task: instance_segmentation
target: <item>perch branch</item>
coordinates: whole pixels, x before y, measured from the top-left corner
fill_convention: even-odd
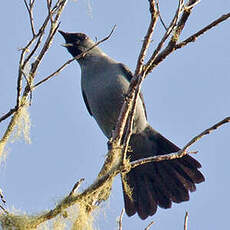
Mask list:
[[[230,122],[230,117],[226,117],[226,118],[217,123],[209,128],[205,130],[191,140],[180,150],[178,152],[164,155],[160,155],[152,157],[150,157],[130,162],[131,167],[133,168],[138,166],[144,164],[152,162],[156,162],[166,160],[172,160],[178,158],[180,158],[188,154],[187,149],[196,142],[206,135],[211,133],[211,132],[215,130],[224,124]]]

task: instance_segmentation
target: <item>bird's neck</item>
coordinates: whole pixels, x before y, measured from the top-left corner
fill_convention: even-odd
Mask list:
[[[92,51],[94,52],[90,52],[90,51],[82,58],[78,60],[79,63],[81,67],[87,66],[87,69],[89,66],[93,67],[97,67],[95,66],[100,65],[108,63],[115,62],[109,56],[99,49],[96,49]]]

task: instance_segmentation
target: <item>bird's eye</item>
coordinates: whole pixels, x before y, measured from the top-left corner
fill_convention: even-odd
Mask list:
[[[80,33],[78,33],[75,35],[74,42],[76,45],[79,45],[83,42],[89,38],[84,34]]]
[[[88,38],[85,34],[81,34],[81,36],[79,36],[79,40],[82,41],[86,40]]]

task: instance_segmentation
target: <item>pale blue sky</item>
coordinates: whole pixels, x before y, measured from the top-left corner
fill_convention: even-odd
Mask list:
[[[31,134],[32,144],[28,145],[21,141],[6,146],[9,152],[7,160],[0,170],[0,187],[3,191],[9,207],[13,206],[17,209],[34,213],[54,207],[55,203],[69,192],[76,181],[81,178],[86,178],[81,188],[86,188],[95,178],[103,162],[107,149],[106,140],[96,123],[88,114],[81,96],[80,85],[80,69],[77,63],[72,63],[60,75],[41,86],[34,91],[32,105],[30,109],[32,124]],[[171,55],[150,74],[143,84],[143,90],[148,116],[149,123],[157,130],[176,144],[182,147],[188,141],[203,130],[225,117],[230,115],[229,97],[230,78],[229,73],[230,55],[230,33],[228,20],[201,37],[195,42]],[[196,157],[203,165],[201,170],[206,178],[206,182],[199,185],[196,192],[191,194],[190,201],[182,204],[174,204],[172,208],[167,210],[159,209],[156,215],[144,221],[140,220],[136,215],[130,218],[124,216],[123,225],[125,230],[138,229],[144,229],[149,222],[153,220],[156,224],[151,228],[160,230],[171,229],[183,229],[183,221],[186,209],[189,213],[189,230],[196,230],[207,229],[211,230],[222,229],[229,225],[228,221],[230,200],[229,200],[230,124],[222,127],[193,146],[191,150],[198,150]],[[149,20],[148,6],[147,1],[130,0],[124,1],[120,0],[112,1],[79,0],[69,2],[62,16],[60,30],[71,32],[83,32],[94,38],[100,39],[107,35],[116,23],[117,27],[110,40],[101,45],[102,49],[113,58],[124,63],[134,70],[136,61]],[[2,10],[0,15],[1,27],[0,45],[1,57],[0,111],[1,115],[6,112],[15,105],[17,71],[20,52],[17,49],[23,47],[30,37],[29,23],[22,1],[2,1],[1,6]],[[195,9],[187,24],[183,34],[183,38],[196,31],[221,15],[228,12],[230,8],[230,0],[211,1],[202,1]],[[102,213],[97,219],[96,226],[103,230],[110,229],[116,229],[116,217],[120,215],[123,204],[120,180],[119,175],[115,180],[110,200],[102,205]],[[62,37],[57,34],[47,57],[43,62],[37,76],[37,81],[46,76],[71,57],[64,48],[60,46],[64,41]],[[167,25],[174,13],[178,0],[160,1],[162,17]],[[46,9],[37,4],[37,12],[34,17],[40,21]],[[9,120],[0,124],[0,134],[2,134]],[[153,36],[152,48],[156,45],[160,35]],[[162,25],[158,25],[158,33],[163,31]]]

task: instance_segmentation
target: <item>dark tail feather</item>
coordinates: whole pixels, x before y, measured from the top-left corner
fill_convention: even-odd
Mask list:
[[[126,179],[123,182],[123,189],[125,205],[125,209],[128,216],[132,216],[137,212],[141,219],[144,219],[155,214],[157,210],[157,206],[164,208],[170,208],[173,202],[178,203],[189,200],[189,191],[192,192],[196,190],[196,184],[203,182],[205,180],[203,174],[198,170],[201,166],[200,163],[190,156],[187,155],[182,158],[173,160],[151,163],[139,166],[133,169],[126,175]],[[132,151],[128,155],[131,159],[131,161],[151,156],[166,154],[179,151],[178,147],[155,131],[149,126],[140,134],[134,134],[131,138],[130,143]],[[127,183],[130,187],[132,191],[132,200],[126,193],[124,183]]]

